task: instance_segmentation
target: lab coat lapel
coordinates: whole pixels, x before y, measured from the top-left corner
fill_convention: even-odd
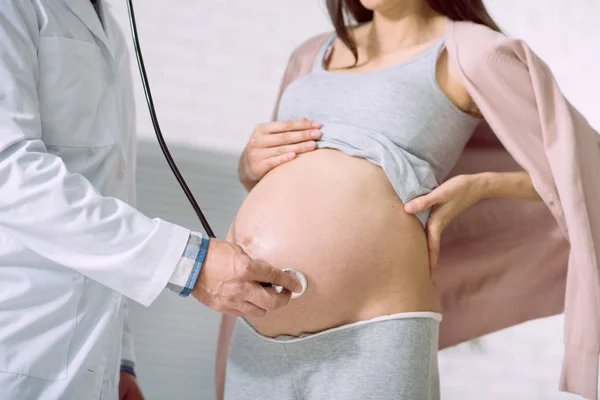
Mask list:
[[[73,12],[86,26],[103,45],[109,49],[107,37],[103,28],[100,20],[90,0],[64,0]]]
[[[115,36],[115,32],[119,32],[119,28],[116,23],[116,22],[109,11],[111,6],[107,1],[103,1],[97,0],[99,3],[99,12],[104,28],[104,33],[107,40],[107,44],[109,51],[112,56],[114,61],[117,62],[118,53],[118,49],[117,42],[119,39]]]

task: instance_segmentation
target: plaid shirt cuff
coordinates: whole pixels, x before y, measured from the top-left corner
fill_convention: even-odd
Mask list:
[[[174,273],[168,283],[167,288],[175,292],[183,297],[189,296],[196,283],[198,277],[208,249],[209,239],[207,236],[197,233],[191,233],[183,254],[175,269]]]

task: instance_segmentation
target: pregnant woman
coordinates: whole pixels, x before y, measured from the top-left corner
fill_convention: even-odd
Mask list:
[[[240,179],[249,193],[230,228],[229,237],[253,257],[263,259],[276,266],[301,270],[306,276],[309,288],[283,310],[265,311],[264,317],[239,318],[229,348],[224,395],[225,399],[434,399],[440,398],[437,359],[441,303],[430,272],[436,264],[441,232],[457,214],[485,197],[497,196],[540,200],[528,172],[494,173],[457,176],[443,183],[456,164],[484,114],[464,84],[447,50],[448,19],[460,19],[480,23],[482,32],[503,37],[480,1],[370,0],[328,0],[327,5],[336,31],[320,40],[308,72],[287,86],[281,96],[275,122],[258,125],[240,161]],[[351,14],[359,24],[346,27],[343,14]]]

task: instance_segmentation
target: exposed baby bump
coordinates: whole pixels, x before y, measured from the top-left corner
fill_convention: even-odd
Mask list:
[[[417,219],[404,213],[402,204],[381,169],[366,161],[353,158],[333,150],[319,150],[272,171],[264,178],[247,197],[231,227],[230,236],[252,257],[266,260],[277,268],[293,268],[302,271],[308,279],[308,289],[302,297],[294,300],[282,310],[270,313],[263,319],[249,319],[264,335],[275,332],[292,334],[298,331],[312,331],[346,321],[377,298],[397,302],[403,297],[410,296],[410,285],[420,291],[423,284],[414,285],[414,279],[429,281],[427,270],[427,249],[423,228]],[[416,276],[415,269],[420,271]]]
[[[233,240],[245,250],[251,257],[263,259],[280,268],[292,267],[303,270],[312,269],[314,265],[320,265],[319,269],[327,268],[333,268],[337,265],[347,265],[351,262],[361,262],[365,254],[360,250],[367,246],[368,238],[363,238],[359,224],[354,221],[343,222],[349,218],[348,214],[339,216],[331,210],[319,209],[308,215],[289,208],[292,204],[287,202],[271,208],[247,210],[253,214],[250,218],[245,214],[239,215],[232,226]]]

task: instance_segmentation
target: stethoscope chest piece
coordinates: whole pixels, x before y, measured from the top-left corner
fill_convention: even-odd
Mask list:
[[[302,272],[292,268],[283,268],[282,271],[293,274],[297,280],[301,281],[302,288],[301,292],[293,292],[291,298],[296,299],[304,294],[307,288],[307,281],[306,276]],[[283,292],[283,287],[275,285],[273,286],[277,293]]]

